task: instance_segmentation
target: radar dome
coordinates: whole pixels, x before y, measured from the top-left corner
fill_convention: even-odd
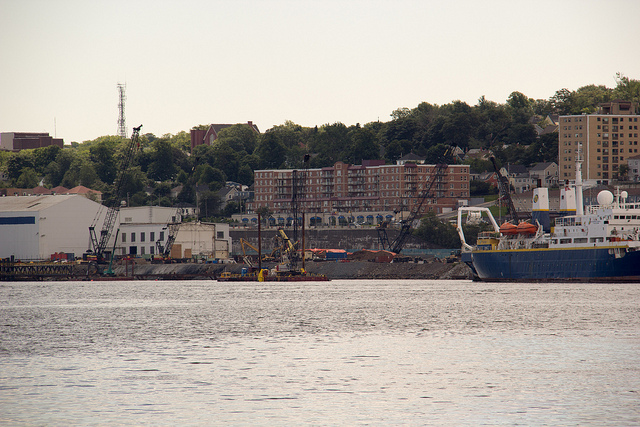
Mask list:
[[[628,197],[628,193],[627,191],[623,191],[620,193],[620,197],[624,200],[626,200]]]
[[[597,199],[597,200],[600,205],[611,205],[614,199],[613,193],[612,192],[607,190],[603,190],[598,194]]]

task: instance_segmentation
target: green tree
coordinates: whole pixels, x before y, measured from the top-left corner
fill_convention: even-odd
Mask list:
[[[444,223],[437,218],[434,212],[428,212],[421,220],[419,227],[414,231],[414,235],[434,245],[446,248],[460,248],[460,242],[458,234],[454,226],[449,223]]]
[[[620,72],[616,74],[616,87],[613,91],[613,97],[636,103],[636,106],[640,105],[640,80],[631,79],[625,76]]]
[[[371,160],[378,159],[380,155],[380,146],[377,140],[375,133],[370,130],[357,126],[349,131],[348,135],[350,143],[347,152],[347,158],[351,164],[361,164],[363,160]]]
[[[220,209],[221,203],[220,197],[214,192],[210,191],[205,191],[207,192],[200,193],[198,198],[199,218],[208,218],[214,216],[218,214]]]
[[[38,177],[36,172],[33,168],[29,167],[22,168],[22,170],[16,181],[16,187],[21,188],[35,188],[38,184]]]
[[[253,153],[257,145],[258,134],[256,133],[254,129],[246,124],[237,124],[221,130],[216,140],[213,145],[221,143],[226,143],[233,151],[240,152],[247,154]]]
[[[24,169],[28,168],[35,171],[35,167],[32,156],[31,150],[23,150],[9,158],[7,162],[7,174],[9,178],[14,182],[16,182],[22,173]]]
[[[97,175],[104,183],[112,184],[117,174],[117,168],[114,157],[115,149],[117,142],[113,139],[104,138],[92,145],[89,149],[89,158],[96,165],[95,168]]]
[[[34,149],[32,153],[32,159],[35,171],[40,175],[44,175],[46,170],[47,166],[55,160],[58,154],[62,149],[55,145],[48,146]]]
[[[168,181],[174,179],[177,172],[173,157],[173,148],[168,140],[164,138],[153,140],[151,155],[151,162],[148,168],[148,174],[149,178],[155,181]]]
[[[287,151],[285,146],[279,139],[276,134],[267,131],[262,136],[256,149],[256,153],[260,159],[260,169],[278,169],[283,164]]]

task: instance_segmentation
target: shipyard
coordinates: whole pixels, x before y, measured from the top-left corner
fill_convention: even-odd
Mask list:
[[[0,425],[61,427],[90,425],[121,426],[636,426],[640,424],[640,79],[640,0],[535,2],[494,1],[265,1],[141,0],[118,2],[0,0],[0,51],[2,55],[0,129]]]

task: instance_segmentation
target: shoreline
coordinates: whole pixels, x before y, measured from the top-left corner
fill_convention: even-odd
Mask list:
[[[196,264],[190,263],[158,264],[143,263],[134,265],[133,272],[131,266],[119,265],[114,268],[114,276],[99,276],[91,273],[91,269],[96,267],[85,264],[74,264],[62,274],[47,274],[12,276],[3,274],[2,281],[49,281],[74,280],[79,281],[152,280],[215,280],[224,272],[240,274],[243,268],[249,268],[244,264]],[[325,261],[319,262],[309,261],[305,263],[305,268],[308,273],[316,275],[323,275],[332,280],[357,279],[426,279],[430,280],[471,279],[471,271],[467,265],[461,262],[443,262],[435,259],[424,263],[379,263],[363,261]],[[263,265],[263,268],[272,268],[273,264]]]

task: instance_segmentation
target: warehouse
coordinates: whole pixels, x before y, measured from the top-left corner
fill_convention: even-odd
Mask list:
[[[98,215],[100,209],[101,205],[80,195],[45,195],[43,196],[22,196],[0,197],[0,258],[14,257],[21,260],[39,260],[50,259],[51,255],[57,252],[70,253],[77,257],[82,255],[89,247],[89,227],[97,216],[98,230],[104,219],[104,212]]]

